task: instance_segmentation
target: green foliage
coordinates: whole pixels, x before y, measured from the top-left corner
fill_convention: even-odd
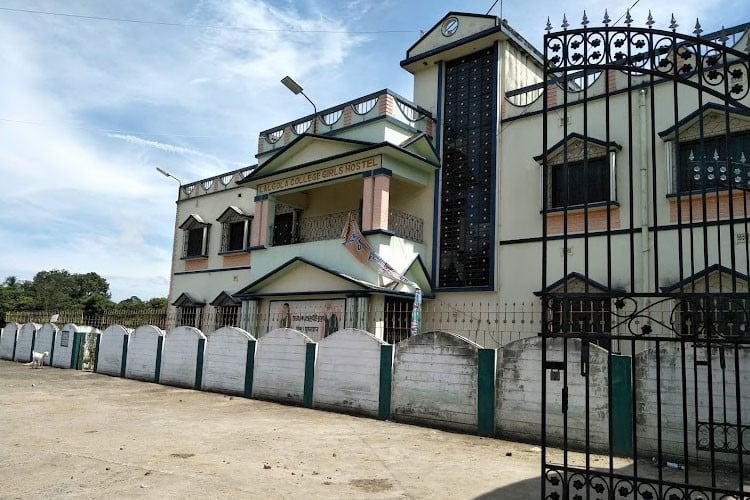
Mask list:
[[[32,307],[33,303],[29,289],[28,282],[20,281],[14,276],[8,276],[0,287],[0,325],[4,324],[5,313]]]
[[[162,310],[166,310],[168,306],[168,299],[165,297],[160,297],[156,298],[152,298],[146,302],[146,306],[150,308]]]
[[[130,298],[120,301],[117,305],[117,309],[138,309],[146,307],[143,301],[139,297],[135,296],[131,296]]]
[[[0,318],[5,312],[16,311],[47,311],[82,310],[88,314],[99,314],[103,311],[115,308],[131,309],[150,308],[166,309],[167,298],[155,298],[145,302],[136,296],[124,300],[117,304],[112,301],[108,281],[96,273],[73,274],[65,270],[45,270],[37,273],[31,281],[23,281],[14,276],[7,277],[0,285]]]

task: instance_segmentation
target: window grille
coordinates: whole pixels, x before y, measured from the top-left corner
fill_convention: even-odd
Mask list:
[[[728,189],[730,185],[734,188],[750,189],[750,132],[744,132],[728,136],[722,135],[689,142],[681,142],[678,147],[678,160],[676,180],[676,187],[679,192],[686,192],[713,189]],[[727,153],[727,143],[729,148]]]
[[[440,241],[439,274],[439,287],[485,287],[491,284],[492,255],[493,249],[492,235],[494,198],[495,134],[496,79],[497,57],[495,49],[487,49],[450,62],[446,66],[444,109],[443,165],[441,175]]]

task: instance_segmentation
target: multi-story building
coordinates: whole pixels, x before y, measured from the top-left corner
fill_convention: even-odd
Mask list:
[[[341,327],[359,327],[394,342],[408,335],[413,290],[360,263],[343,247],[340,234],[350,213],[356,217],[371,247],[398,271],[420,286],[426,298],[422,318],[428,328],[458,331],[488,347],[541,331],[540,312],[546,308],[546,327],[597,334],[634,328],[635,310],[650,307],[649,324],[675,330],[708,321],[707,305],[674,304],[675,291],[746,292],[748,268],[748,202],[745,189],[750,181],[750,121],[747,67],[750,23],[712,35],[690,42],[675,33],[603,29],[599,42],[572,29],[546,45],[547,60],[504,21],[489,15],[449,13],[407,50],[401,66],[415,77],[413,101],[385,89],[260,133],[256,165],[180,187],[170,297],[177,323],[211,329],[233,323],[258,336],[277,326],[296,326],[316,340]],[[628,305],[614,299],[620,292],[628,296]]]

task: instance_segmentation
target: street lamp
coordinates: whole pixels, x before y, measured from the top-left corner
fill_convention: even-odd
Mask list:
[[[289,76],[285,76],[281,81],[281,83],[296,95],[301,94],[307,99],[314,108],[313,125],[313,134],[317,134],[317,107],[309,97],[303,92],[303,88]]]
[[[182,187],[182,181],[178,178],[172,174],[166,171],[159,167],[155,167],[157,171],[166,177],[170,177],[177,181]]]

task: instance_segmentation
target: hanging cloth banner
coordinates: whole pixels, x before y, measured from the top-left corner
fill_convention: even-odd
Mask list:
[[[359,261],[364,264],[374,266],[380,276],[385,276],[408,286],[414,289],[414,302],[412,312],[412,316],[410,334],[415,335],[421,333],[421,314],[422,292],[418,285],[401,274],[374,251],[369,243],[361,232],[353,214],[349,213],[348,218],[342,233],[343,244],[352,255]]]

